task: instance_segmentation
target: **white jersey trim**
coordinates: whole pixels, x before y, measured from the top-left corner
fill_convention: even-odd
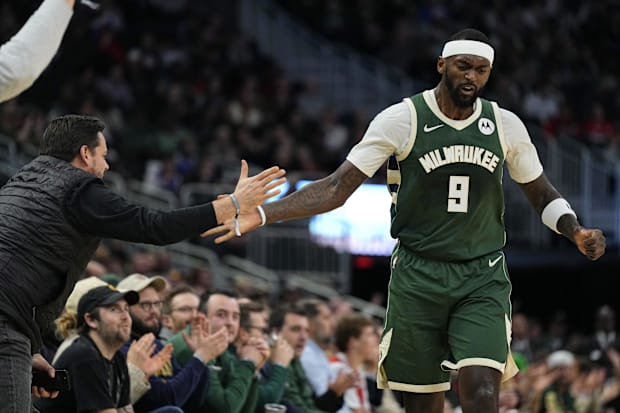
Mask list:
[[[414,145],[416,139],[417,133],[417,112],[411,98],[405,98],[404,101],[409,109],[410,113],[410,129],[409,138],[402,152],[396,156],[397,161],[401,161],[405,159],[410,153]]]
[[[508,147],[506,143],[506,140],[504,131],[502,118],[499,106],[496,102],[490,102],[493,110],[496,122],[496,129],[498,133],[499,140],[503,154],[505,159],[508,151]]]
[[[389,156],[394,155],[399,159],[403,159],[402,154],[406,151],[410,153],[417,130],[417,116],[412,118],[412,111],[406,99],[387,108],[377,115],[370,124],[364,136],[359,143],[352,148],[347,157],[349,161],[369,177],[373,176]],[[523,122],[513,113],[505,109],[498,107],[499,117],[496,111],[496,120],[499,126],[500,141],[505,152],[505,160],[509,174],[516,183],[529,183],[543,174],[543,168],[536,149]],[[450,120],[440,112],[432,90],[423,92],[427,103],[438,117],[459,131],[468,125],[463,122],[474,122],[480,114],[461,121]],[[482,104],[477,104],[475,113],[481,109]],[[429,104],[427,97],[432,97]]]
[[[440,110],[433,90],[427,90],[423,92],[423,97],[428,106],[431,110],[442,122],[456,130],[460,131],[466,128],[476,121],[480,117],[482,110],[482,105],[479,98],[477,98],[474,105],[475,108],[472,114],[468,118],[461,120],[457,120],[449,118]]]

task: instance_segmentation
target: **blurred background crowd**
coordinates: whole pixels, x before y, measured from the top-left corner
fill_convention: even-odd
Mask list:
[[[177,194],[184,183],[235,183],[240,157],[259,168],[276,164],[307,180],[327,174],[343,160],[349,147],[359,140],[373,115],[365,107],[343,110],[315,97],[315,85],[288,72],[272,57],[261,52],[253,39],[238,28],[238,1],[104,0],[100,11],[78,10],[53,63],[32,88],[19,97],[0,105],[0,133],[14,139],[24,153],[35,154],[43,129],[52,117],[69,112],[99,116],[106,121],[111,169],[128,179],[136,179]],[[615,1],[579,2],[569,0],[472,2],[303,0],[277,2],[301,25],[306,25],[339,46],[372,56],[429,88],[436,82],[435,61],[445,37],[466,24],[488,32],[499,53],[486,95],[518,114],[530,127],[534,141],[578,140],[593,150],[594,155],[616,163],[620,155],[620,140],[616,115],[620,109],[618,74],[620,7]],[[604,412],[620,411],[617,399],[620,366],[613,304],[602,303],[585,332],[576,330],[562,312],[541,319],[541,315],[521,313],[517,304],[513,318],[513,351],[523,372],[507,385],[502,393],[503,411]],[[174,266],[166,250],[148,250],[118,242],[105,242],[86,272],[114,284],[131,273],[164,276],[170,286],[188,284],[199,297],[208,298],[218,276],[210,266]],[[269,310],[281,303],[307,298],[304,292],[286,285],[278,297],[243,279],[233,285],[238,297],[262,303]],[[5,40],[16,32],[40,2],[33,0],[10,0],[0,5],[0,39]],[[354,311],[335,295],[327,304],[334,327],[342,314]],[[333,333],[324,350],[334,354]],[[398,395],[394,395],[394,403],[385,409],[398,409]],[[458,409],[458,397],[451,397],[454,409]],[[382,404],[381,397],[374,400],[373,409]],[[367,364],[369,381],[374,372]],[[457,382],[452,395],[458,395]]]
[[[163,1],[105,1],[99,14],[77,13],[55,61],[38,83],[56,87],[36,87],[0,108],[0,131],[17,139],[22,145],[36,145],[48,117],[69,112],[99,115],[108,123],[108,136],[115,155],[113,169],[129,176],[145,178],[166,189],[177,191],[184,181],[217,182],[235,175],[241,155],[257,165],[276,164],[311,177],[333,170],[360,137],[374,113],[360,111],[342,111],[312,97],[312,85],[285,73],[272,57],[260,53],[253,40],[237,28],[236,2],[175,2],[174,7]],[[534,139],[575,138],[615,158],[618,136],[613,114],[619,110],[617,69],[615,36],[620,10],[614,1],[573,3],[566,1],[522,2],[510,13],[505,13],[505,2],[475,3],[460,1],[447,3],[390,1],[321,1],[280,2],[302,24],[307,24],[334,41],[373,56],[431,88],[438,77],[433,69],[444,38],[466,22],[487,32],[498,49],[498,60],[486,94],[520,115],[526,122],[543,127],[544,135],[533,134]],[[34,9],[37,1],[11,1],[3,3],[1,37],[7,40]]]

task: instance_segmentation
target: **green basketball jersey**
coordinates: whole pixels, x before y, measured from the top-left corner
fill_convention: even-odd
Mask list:
[[[405,100],[410,107],[413,127],[409,148],[397,158],[393,157],[388,165],[388,183],[393,194],[391,235],[399,239],[400,245],[423,257],[444,261],[467,261],[501,249],[505,242],[505,236],[503,216],[504,208],[502,181],[504,153],[500,139],[501,123],[498,105],[479,98],[473,115],[468,120],[455,121],[448,118],[439,111],[432,91],[427,91]]]

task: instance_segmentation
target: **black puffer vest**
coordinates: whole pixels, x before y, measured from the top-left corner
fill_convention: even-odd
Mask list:
[[[66,219],[66,203],[80,188],[98,178],[62,160],[47,156],[39,156],[14,175],[0,191],[0,311],[12,319],[15,327],[30,338],[33,353],[38,351],[41,345],[41,335],[48,333],[53,326],[53,320],[60,314],[68,297],[99,243],[99,238],[89,234],[82,233]]]

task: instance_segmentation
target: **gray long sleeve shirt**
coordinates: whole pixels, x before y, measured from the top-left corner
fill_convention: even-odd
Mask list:
[[[47,66],[57,51],[63,36],[73,14],[73,10],[65,0],[45,0],[42,4],[23,26],[18,33],[0,47],[0,102],[13,98],[33,84],[34,82]]]

